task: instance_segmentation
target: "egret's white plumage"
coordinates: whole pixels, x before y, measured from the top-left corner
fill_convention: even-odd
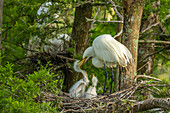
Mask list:
[[[118,64],[123,67],[126,67],[128,63],[131,63],[132,59],[132,55],[128,49],[122,44],[116,40],[110,35],[108,34],[104,34],[106,35],[101,35],[95,38],[92,44],[92,46],[88,47],[85,51],[83,55],[83,60],[87,60],[86,61],[91,57],[92,57],[92,62],[95,67],[100,68],[104,66],[105,70],[105,82],[104,87],[103,94],[104,96],[105,88],[106,84],[107,76],[106,66],[110,68],[111,68],[117,64]],[[111,78],[112,78],[111,83],[111,87],[110,94],[112,90],[113,74],[112,72]],[[119,34],[117,36],[121,34],[119,32]]]
[[[122,44],[116,40],[110,35],[108,34],[104,34],[106,35],[101,35],[94,39],[94,40],[91,47],[88,47],[85,51],[83,55],[83,58],[87,59],[91,57],[92,57],[92,61],[93,65],[99,68],[104,66],[104,62],[106,65],[106,66],[111,67],[118,63],[120,65],[124,67],[126,67],[128,62],[129,62],[129,64],[132,59],[132,55],[128,49]]]
[[[46,52],[55,54],[56,52],[63,51],[68,48],[65,47],[65,42],[69,42],[71,38],[68,34],[57,34],[57,37],[56,37],[52,39],[47,39],[46,41],[48,45],[44,45],[44,51]]]
[[[97,96],[96,88],[98,80],[93,74],[92,82],[92,86],[89,87],[86,93],[85,98],[93,98]]]
[[[77,60],[76,62],[75,60],[74,66],[74,70],[77,72],[81,72],[83,74],[84,78],[79,80],[80,81],[78,81],[71,87],[69,91],[70,97],[76,97],[81,98],[85,96],[85,91],[86,85],[87,87],[89,83],[88,76],[88,75],[86,71],[80,69],[80,68],[84,62],[85,61],[81,61]]]

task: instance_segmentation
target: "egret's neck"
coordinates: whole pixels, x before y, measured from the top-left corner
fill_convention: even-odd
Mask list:
[[[88,81],[88,75],[86,71],[82,70],[81,69],[81,73],[83,74],[85,80]]]
[[[83,58],[87,57],[86,61],[87,60],[89,60],[87,59],[94,56],[94,51],[92,46],[90,47],[88,47],[83,54]]]

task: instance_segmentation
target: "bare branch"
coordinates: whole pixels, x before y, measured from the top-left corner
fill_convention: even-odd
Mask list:
[[[111,3],[115,12],[119,17],[122,21],[123,22],[124,21],[123,17],[117,10],[115,3],[111,0],[106,0],[110,3]]]
[[[154,40],[139,40],[139,43],[153,43],[166,44],[170,44],[170,41],[166,41]]]
[[[161,98],[153,98],[155,99],[151,99],[145,100],[136,104],[133,106],[133,110],[134,112],[137,111],[143,111],[155,108],[163,108],[169,110],[170,110],[170,98],[165,99]]]
[[[141,87],[154,87],[152,86],[159,87],[170,87],[170,84],[146,84],[143,86]]]
[[[142,31],[141,32],[142,34],[151,29],[151,28],[156,26],[160,24],[160,22],[158,22],[150,26]],[[163,21],[164,21],[170,17],[170,13],[169,15],[167,15]]]
[[[3,90],[16,97],[18,97],[18,95],[16,95],[6,89],[2,88],[0,88],[1,89]]]
[[[150,26],[142,31],[140,32],[143,33],[151,29],[151,28],[156,26],[160,24],[160,22],[158,22]]]
[[[147,78],[152,79],[158,81],[162,81],[160,79],[153,77],[145,75],[138,75],[134,77],[134,83],[138,82],[137,81],[137,79],[142,78]]]
[[[121,21],[106,21],[98,20],[90,19],[85,17],[88,22],[90,21],[95,22],[108,23],[124,23]]]
[[[111,3],[116,14],[118,15],[122,22],[123,24],[124,20],[123,17],[118,11],[115,4],[112,0],[106,0],[110,3]],[[121,35],[123,31],[123,27],[122,29],[118,34],[113,37],[114,38],[115,38]]]
[[[169,48],[170,46],[167,46],[155,52],[148,55],[139,61],[138,64],[142,62],[144,60],[150,56],[155,55],[153,54],[157,54],[165,49]]]
[[[54,20],[43,26],[40,27],[43,28],[48,26],[56,21],[57,21],[66,14],[73,9],[80,6],[86,4],[94,2],[92,1],[94,0],[90,0],[88,1],[84,1],[84,2],[80,4],[80,3],[75,4],[72,8],[69,9],[65,12],[60,15],[59,16],[58,18]],[[29,29],[35,26],[36,25],[33,25],[23,30],[15,36],[15,38],[23,33]]]
[[[123,31],[123,28],[118,34],[113,37],[114,38],[115,38],[121,35]]]
[[[158,54],[170,61],[170,58],[167,58],[169,57],[163,54],[160,53]]]
[[[138,69],[137,68],[137,72],[146,66],[149,62],[146,63]]]
[[[98,8],[93,18],[93,20],[95,20],[100,10],[100,6],[98,6]],[[90,30],[94,29],[93,28],[93,25],[94,21],[92,21],[90,26]]]

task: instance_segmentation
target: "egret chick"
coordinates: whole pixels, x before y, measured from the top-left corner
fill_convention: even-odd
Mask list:
[[[80,81],[78,81],[71,87],[69,91],[70,97],[76,97],[81,98],[85,97],[85,91],[86,85],[87,87],[89,83],[88,76],[87,72],[85,70],[81,70],[81,66],[82,66],[85,60],[79,61],[78,59],[76,62],[75,60],[74,66],[74,70],[77,72],[81,72],[83,74],[84,78],[79,80]]]
[[[97,96],[96,89],[97,84],[98,80],[93,73],[92,84],[93,85],[89,87],[86,93],[85,99],[86,98],[93,98]]]

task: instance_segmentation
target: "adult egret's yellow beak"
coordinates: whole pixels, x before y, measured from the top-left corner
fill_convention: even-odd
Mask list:
[[[81,69],[82,66],[85,62],[87,58],[86,56],[85,58],[78,62]]]

